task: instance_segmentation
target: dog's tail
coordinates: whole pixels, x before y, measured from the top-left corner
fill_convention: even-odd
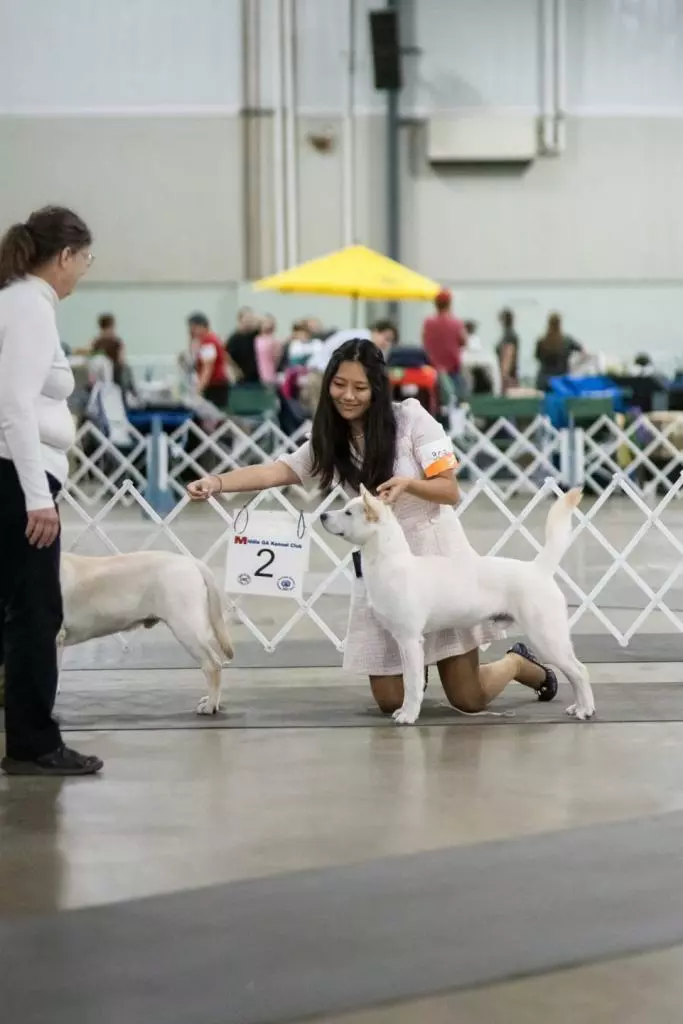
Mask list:
[[[225,619],[225,606],[213,574],[209,567],[200,561],[196,562],[203,577],[207,590],[209,618],[216,637],[221,649],[229,661],[234,655],[234,650]]]
[[[558,566],[568,546],[571,533],[571,519],[572,511],[579,506],[582,496],[582,488],[573,488],[559,498],[552,506],[547,517],[545,535],[545,545],[543,549],[538,555],[535,561],[540,568],[549,573],[554,573]]]

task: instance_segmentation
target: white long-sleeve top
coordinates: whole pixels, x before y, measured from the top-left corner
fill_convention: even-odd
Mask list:
[[[73,421],[66,400],[75,388],[73,374],[61,344],[56,324],[57,295],[47,282],[32,275],[0,289],[0,458],[11,460],[15,465],[29,511],[52,506],[52,500],[46,474],[50,473],[62,484],[68,473],[67,452],[75,440]]]

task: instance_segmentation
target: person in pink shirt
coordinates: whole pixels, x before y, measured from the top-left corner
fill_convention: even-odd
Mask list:
[[[452,314],[452,297],[449,290],[441,290],[434,299],[435,313],[424,321],[422,335],[422,343],[431,365],[439,372],[446,373],[452,380],[458,399],[465,398],[466,383],[461,371],[462,363],[462,351],[467,343],[467,336],[463,322]]]
[[[262,384],[271,385],[276,384],[277,372],[283,350],[283,344],[275,337],[276,321],[271,315],[266,315],[261,322],[261,329],[255,340],[255,353],[259,377]]]

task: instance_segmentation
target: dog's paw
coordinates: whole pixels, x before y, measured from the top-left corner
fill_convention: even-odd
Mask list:
[[[420,709],[419,705],[409,705],[405,704],[391,715],[393,719],[397,724],[414,724],[419,717]]]
[[[199,703],[196,710],[196,715],[214,715],[219,709],[220,705],[216,703],[212,697],[207,695]]]
[[[586,721],[591,719],[595,714],[595,707],[591,705],[585,707],[574,704],[566,708],[565,714],[576,718],[581,721]]]

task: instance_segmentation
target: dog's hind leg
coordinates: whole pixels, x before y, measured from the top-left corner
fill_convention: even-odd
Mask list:
[[[197,714],[208,715],[216,713],[220,707],[221,673],[221,663],[224,657],[220,655],[216,649],[216,643],[210,622],[203,608],[190,608],[184,617],[175,616],[166,620],[167,625],[177,640],[199,664],[208,682],[208,693],[197,705]]]
[[[196,710],[197,715],[211,715],[216,713],[220,708],[221,674],[221,670],[220,665],[206,661],[201,665],[208,683],[208,693],[199,703]]]
[[[519,616],[518,622],[523,631],[528,635],[530,642],[540,660],[557,668],[566,676],[572,687],[575,702],[567,709],[567,713],[581,720],[589,719],[596,713],[593,693],[586,668],[576,657],[573,648],[564,598],[562,597],[562,617],[558,615],[559,605],[549,594],[549,600],[534,607],[532,615]]]
[[[403,672],[404,694],[403,704],[392,716],[398,724],[413,724],[419,717],[425,688],[424,665],[424,649],[422,637],[411,640],[397,640],[400,652]]]
[[[575,703],[566,708],[566,713],[583,721],[587,720],[593,717],[595,713],[595,703],[587,669],[576,657],[571,648],[563,660],[556,659],[557,666],[568,678],[574,691]]]

